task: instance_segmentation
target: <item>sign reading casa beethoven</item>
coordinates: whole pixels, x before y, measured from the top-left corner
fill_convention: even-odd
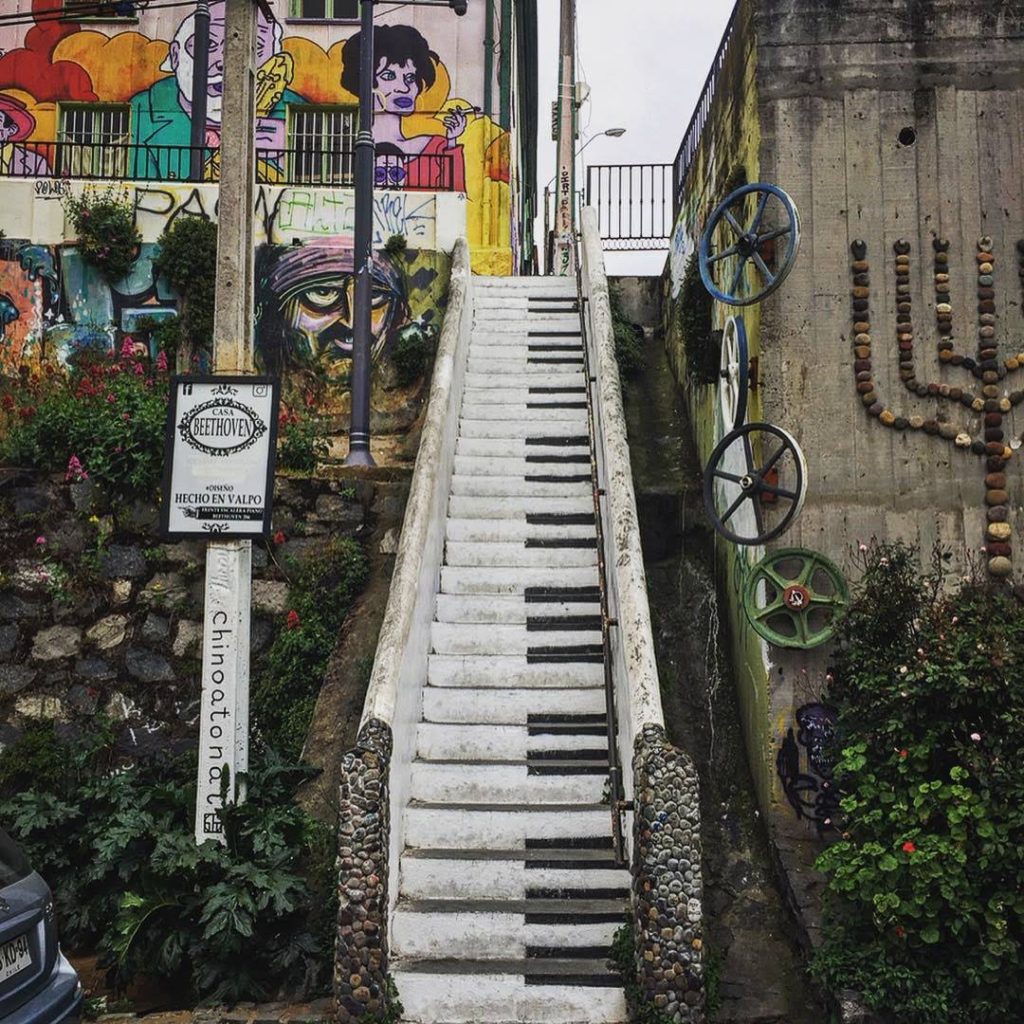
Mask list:
[[[260,537],[270,530],[278,399],[277,384],[268,377],[177,377],[173,378],[167,433],[161,526],[168,537],[199,536]]]

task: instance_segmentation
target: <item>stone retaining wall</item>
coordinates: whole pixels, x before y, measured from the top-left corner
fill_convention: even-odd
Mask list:
[[[632,878],[637,980],[642,997],[676,1024],[703,1024],[705,1003],[702,921],[703,886],[702,881],[698,774],[690,757],[667,742],[664,728],[647,725],[636,739],[634,762],[635,806]]]

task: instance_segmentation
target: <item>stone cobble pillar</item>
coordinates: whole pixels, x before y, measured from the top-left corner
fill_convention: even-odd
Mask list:
[[[702,1024],[705,1019],[702,923],[702,891],[699,789],[697,771],[688,755],[669,744],[662,727],[647,726],[635,740],[634,759],[635,804],[633,869],[632,874],[637,981],[642,999],[677,1024]]]
[[[341,769],[337,869],[339,905],[334,972],[335,1017],[340,1024],[347,1024],[386,1012],[390,996],[388,981],[388,927],[389,771],[392,748],[391,729],[384,723],[373,719],[360,730],[357,746],[344,755]]]

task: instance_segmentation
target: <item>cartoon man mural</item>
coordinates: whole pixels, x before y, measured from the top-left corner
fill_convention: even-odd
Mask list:
[[[296,247],[273,245],[259,247],[256,264],[256,356],[266,373],[319,369],[331,376],[352,354],[353,329],[352,324],[354,282],[352,249],[345,247],[312,244]],[[375,256],[372,267],[371,329],[374,361],[385,353],[399,330],[407,323],[410,311],[405,277],[399,265],[383,251]]]
[[[189,164],[176,147],[189,147],[191,140],[191,101],[194,72],[195,14],[189,14],[179,25],[161,70],[174,73],[131,98],[131,123],[133,142],[142,148],[136,150],[134,172],[138,178],[164,179],[183,176]],[[294,74],[293,58],[282,51],[282,29],[279,23],[270,24],[260,12],[257,30],[256,143],[268,180],[275,180],[285,146],[285,118],[288,104],[304,102],[299,95],[288,88]],[[210,5],[210,32],[207,71],[207,112],[206,145],[213,149],[219,148],[224,76],[225,0],[215,0]],[[219,179],[219,156],[215,153],[207,162],[205,177],[211,180]]]
[[[374,127],[377,159],[376,185],[383,188],[393,185],[416,188],[451,188],[465,192],[465,164],[463,150],[458,140],[467,127],[467,108],[452,105],[442,113],[445,134],[405,135],[402,120],[415,112],[417,98],[435,82],[438,57],[418,30],[409,25],[383,25],[375,28]],[[358,95],[361,33],[357,32],[345,42],[342,52],[341,86]]]
[[[49,165],[43,156],[17,143],[30,137],[36,126],[35,119],[22,102],[10,95],[0,94],[0,174],[16,177],[27,177],[44,176],[50,173]]]

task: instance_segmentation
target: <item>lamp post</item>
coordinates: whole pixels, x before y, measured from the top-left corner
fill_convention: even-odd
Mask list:
[[[354,241],[354,298],[349,449],[345,465],[375,466],[370,449],[370,418],[372,327],[372,244],[375,149],[373,134],[373,92],[376,68],[374,52],[374,0],[361,0],[360,13],[359,123],[355,144],[354,170],[355,208]],[[408,5],[450,7],[459,16],[466,14],[467,0],[450,0],[439,2],[427,0],[409,0]]]
[[[208,63],[210,24],[209,0],[197,0],[193,28],[193,75],[191,100],[190,143],[191,148],[190,163],[190,179],[195,182],[203,180],[205,163],[205,148],[207,117],[208,75]]]
[[[544,227],[543,236],[545,243],[546,270],[550,275],[553,261],[553,237],[551,233],[550,218],[550,187],[555,179],[557,171],[544,186]],[[626,129],[622,127],[613,127],[591,136],[575,153],[573,158],[574,162],[590,144],[597,139],[605,136],[614,138],[618,138],[626,134]]]

